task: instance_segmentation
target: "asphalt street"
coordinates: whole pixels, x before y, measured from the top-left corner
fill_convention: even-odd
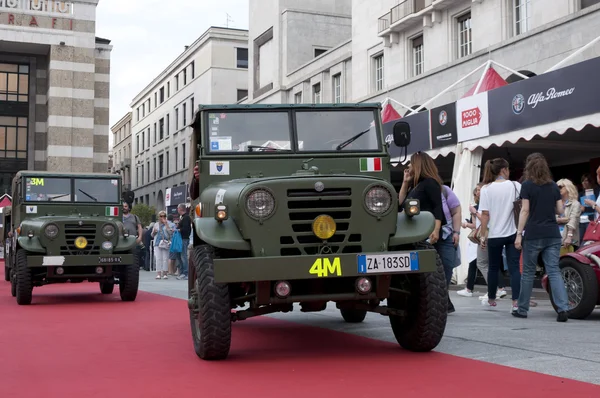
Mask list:
[[[501,299],[496,309],[490,310],[482,306],[478,297],[486,292],[486,286],[476,286],[476,294],[471,298],[458,296],[452,287],[451,296],[457,311],[449,315],[445,336],[436,351],[458,356],[596,384],[600,383],[600,307],[587,320],[570,320],[566,323],[556,323],[556,314],[545,292],[537,290],[534,296],[539,305],[531,310],[528,319],[513,318],[510,314],[510,299]],[[291,313],[267,315],[272,317],[301,324],[330,329],[389,342],[395,342],[387,317],[372,313],[368,314],[364,322],[360,324],[345,324],[334,304],[330,304],[326,310],[318,313],[301,313],[298,305]],[[172,277],[167,280],[156,280],[154,272],[140,271],[140,290],[182,299],[187,299],[187,281],[180,281]]]

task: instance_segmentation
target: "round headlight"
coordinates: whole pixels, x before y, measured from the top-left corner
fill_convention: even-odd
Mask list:
[[[365,199],[365,204],[368,210],[375,214],[382,214],[388,211],[391,206],[392,202],[392,196],[389,190],[381,186],[375,186],[369,190],[366,194]]]
[[[51,239],[55,238],[58,234],[59,230],[58,226],[54,224],[49,224],[45,227],[44,231],[45,235],[49,238]]]
[[[254,218],[263,219],[269,217],[273,212],[275,208],[275,200],[272,194],[268,191],[264,189],[256,189],[249,193],[246,199],[246,210],[249,215]]]
[[[110,224],[107,224],[102,227],[102,233],[105,237],[109,238],[113,236],[115,233],[115,228],[114,226]]]

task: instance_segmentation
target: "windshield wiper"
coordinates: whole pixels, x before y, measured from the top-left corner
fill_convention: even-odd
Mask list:
[[[97,202],[98,200],[98,199],[87,193],[80,189],[77,190],[79,191],[91,199]]]
[[[70,193],[66,193],[68,194],[64,194],[49,198],[48,201],[52,201],[52,200],[56,199],[70,195]]]
[[[336,148],[337,151],[341,150],[359,138],[370,131],[372,129],[370,128],[366,130],[361,132],[347,140],[339,144]]]
[[[247,147],[249,150],[249,152],[253,152],[253,149],[262,149],[264,152],[264,150],[279,151],[289,152],[292,150],[279,148],[274,148],[266,146],[256,145],[248,145]]]

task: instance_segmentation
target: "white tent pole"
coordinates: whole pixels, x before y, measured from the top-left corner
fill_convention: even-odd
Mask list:
[[[597,42],[600,41],[600,35],[593,40],[587,44],[580,48],[570,55],[543,73],[547,73],[556,69],[563,65],[570,60],[593,45]]]
[[[427,105],[443,95],[450,90],[460,83],[468,78],[487,65],[487,62],[486,62],[468,74],[464,76],[459,80],[454,83],[450,86],[445,89],[437,95],[432,98],[424,103],[416,109],[411,112],[408,116],[409,116],[418,112]]]
[[[411,110],[412,110],[409,106],[405,105],[402,103],[389,97],[385,99],[390,102],[393,102],[406,109]]]
[[[491,66],[491,61],[487,61],[486,65],[480,79],[479,79],[478,83],[476,87],[473,95],[479,94],[478,93],[479,91],[483,81],[487,72]]]
[[[524,79],[528,79],[529,77],[519,72],[505,66],[495,61],[491,61],[492,63],[493,64],[499,67],[504,69],[509,72],[518,76]]]

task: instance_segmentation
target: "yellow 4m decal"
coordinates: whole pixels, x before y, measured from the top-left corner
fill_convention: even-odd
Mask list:
[[[342,276],[342,272],[340,263],[340,259],[336,257],[332,262],[327,258],[320,258],[316,259],[309,271],[309,273],[318,277],[327,277],[331,275]]]

